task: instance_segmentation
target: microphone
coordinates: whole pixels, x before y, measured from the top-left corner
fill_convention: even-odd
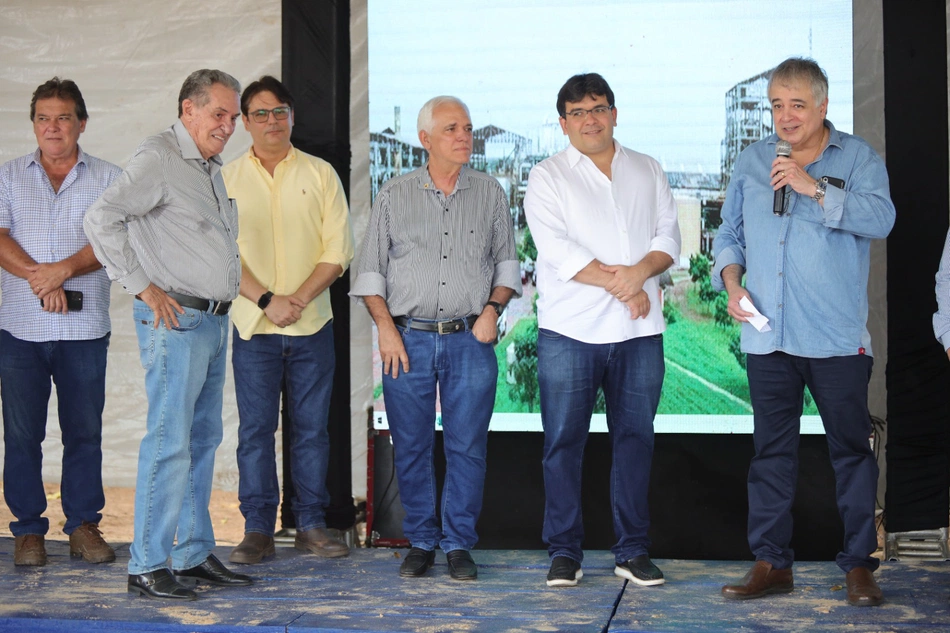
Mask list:
[[[784,204],[787,185],[783,185],[782,187],[774,192],[773,211],[774,215],[781,216],[784,214]],[[792,146],[787,140],[779,140],[776,144],[776,156],[789,157],[792,152]]]

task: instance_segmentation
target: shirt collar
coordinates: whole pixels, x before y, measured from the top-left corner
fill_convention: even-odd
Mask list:
[[[453,192],[463,189],[471,187],[469,172],[469,166],[463,165],[457,179],[455,188]],[[428,160],[423,167],[422,172],[422,176],[418,183],[418,188],[423,189],[427,189],[438,190],[427,169],[429,165]]]
[[[570,143],[566,151],[569,165],[573,169],[582,158],[589,158]],[[618,155],[627,155],[622,145],[615,139],[613,139],[614,148],[615,152],[611,162],[612,164],[617,159]]]
[[[37,147],[29,164],[34,164],[42,166],[41,159],[41,149]],[[77,159],[76,164],[82,163],[85,164],[86,162],[85,158],[86,158],[81,146],[77,145]]]
[[[179,119],[172,127],[177,139],[182,158],[186,160],[194,160],[203,161],[205,160],[183,122]],[[224,165],[219,155],[215,154],[207,160],[215,163],[219,166]]]
[[[280,161],[281,163],[296,160],[296,151],[292,143],[286,156]],[[259,159],[256,155],[253,150],[253,145],[250,146],[246,154],[246,158],[259,165],[261,164]]]

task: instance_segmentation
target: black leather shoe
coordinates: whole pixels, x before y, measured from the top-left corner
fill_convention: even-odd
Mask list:
[[[400,567],[399,575],[403,577],[419,577],[424,575],[429,568],[433,565],[435,556],[434,551],[429,551],[416,547],[412,547]]]
[[[454,550],[447,553],[446,556],[451,578],[458,580],[473,580],[477,579],[477,567],[469,552],[465,550]]]
[[[175,577],[179,580],[191,580],[198,584],[203,583],[222,586],[244,586],[251,585],[253,581],[250,576],[235,573],[227,569],[213,554],[209,554],[205,561],[195,567],[185,570],[174,570]]]
[[[197,594],[177,582],[168,569],[160,569],[155,571],[137,575],[129,574],[128,579],[128,593],[153,599],[183,601],[192,601],[197,599]]]

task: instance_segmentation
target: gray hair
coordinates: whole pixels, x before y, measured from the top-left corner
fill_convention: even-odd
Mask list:
[[[424,131],[431,133],[434,122],[433,119],[433,114],[436,108],[445,104],[453,104],[462,107],[470,119],[470,113],[468,107],[459,99],[453,96],[441,95],[431,99],[424,104],[419,113],[417,121],[417,128],[418,132]]]
[[[184,100],[191,100],[199,107],[206,105],[210,100],[209,89],[215,84],[220,84],[232,90],[239,95],[241,94],[241,85],[234,77],[220,70],[206,69],[200,69],[190,74],[183,83],[179,94],[178,105],[178,116],[181,117],[183,113],[182,105]]]
[[[813,59],[801,57],[795,57],[784,60],[772,72],[769,79],[768,90],[770,92],[774,83],[785,85],[792,82],[802,81],[809,85],[817,104],[821,104],[828,96],[828,79],[826,74]]]

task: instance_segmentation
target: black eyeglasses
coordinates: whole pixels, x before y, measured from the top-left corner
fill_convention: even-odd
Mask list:
[[[579,108],[566,112],[565,118],[572,118],[573,120],[580,121],[585,120],[589,114],[593,114],[599,117],[605,116],[613,109],[613,105],[603,105],[588,109]]]
[[[291,108],[285,106],[281,106],[270,110],[265,109],[261,109],[250,112],[249,115],[256,123],[266,123],[269,119],[270,114],[272,113],[275,119],[279,121],[287,119],[291,111]]]

